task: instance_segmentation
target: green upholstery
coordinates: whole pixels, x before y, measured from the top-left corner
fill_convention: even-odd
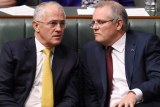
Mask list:
[[[79,19],[78,21],[77,19],[78,25],[78,49],[80,49],[83,45],[84,44],[91,40],[95,39],[94,38],[92,29],[89,28],[89,23],[90,25],[91,20],[87,19]]]
[[[75,19],[71,19],[73,20],[67,20],[67,26],[64,33],[65,34],[63,39],[62,43],[69,47],[71,47],[76,50],[77,50],[78,44],[77,45],[78,41],[78,35],[77,37],[78,33],[78,27],[77,20]]]
[[[21,18],[15,19],[17,18],[8,18],[10,19],[5,18],[1,18],[0,21],[0,50],[4,43],[12,40],[16,40],[32,36],[34,35],[34,31],[32,25],[32,19],[28,18],[25,19]],[[94,39],[93,33],[92,29],[88,28],[90,27],[88,26],[91,21],[91,19],[67,19],[67,26],[65,30],[65,34],[62,43],[78,51],[83,45],[89,41]],[[146,32],[155,34],[156,35],[160,37],[160,19],[129,19],[129,29]]]
[[[144,6],[144,0],[134,0],[135,4],[135,6]]]
[[[150,33],[151,33],[160,37],[160,19],[129,19],[129,29],[139,31]],[[87,42],[94,39],[94,38],[93,34],[92,29],[88,28],[90,27],[88,26],[91,20],[87,19],[80,19],[76,22],[78,22],[78,49],[79,49]]]
[[[40,0],[27,0],[25,4],[26,5],[31,6],[35,6],[39,4],[40,2]]]
[[[5,19],[1,20],[0,21],[0,47],[6,42],[11,40],[15,40],[24,38],[25,36],[24,32],[24,28],[25,24],[24,23],[24,19],[13,19],[11,20]]]

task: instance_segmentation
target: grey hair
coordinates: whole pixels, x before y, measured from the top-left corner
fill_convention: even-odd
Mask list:
[[[57,6],[57,8],[61,9],[64,13],[65,14],[63,6],[62,7],[59,3],[52,1],[48,1],[50,2],[43,2],[36,6],[33,17],[33,20],[37,21],[40,20],[41,20],[41,19],[44,15],[46,8],[45,7],[49,5],[53,5]],[[53,9],[53,11],[54,11],[54,10]]]
[[[110,18],[111,16],[114,20],[113,23],[117,23],[115,22],[119,19],[121,19],[123,22],[122,30],[124,31],[127,31],[128,27],[128,16],[126,11],[124,7],[125,6],[123,6],[120,4],[114,1],[101,1],[95,5],[95,8],[101,8],[107,6],[109,6],[111,9],[111,13],[109,14],[111,14]]]

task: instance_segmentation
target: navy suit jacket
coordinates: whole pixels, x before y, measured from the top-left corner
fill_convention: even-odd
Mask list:
[[[28,97],[29,94],[33,85],[35,79],[36,69],[36,52],[35,39],[36,38],[33,37],[15,42],[10,42],[5,45],[2,49],[0,56],[0,107],[24,107],[25,102]],[[61,45],[55,47],[54,57],[52,62],[52,66],[54,78],[54,88],[55,106],[57,106],[61,103],[64,96],[66,90],[68,86],[69,88],[69,82],[76,73],[77,65],[78,58],[76,52],[73,51]],[[73,105],[71,104],[76,102],[69,102],[69,105]],[[63,107],[68,107],[66,102],[65,104],[66,106]]]
[[[151,34],[142,33],[138,32],[128,31],[127,34],[126,38],[125,51],[125,67],[126,77],[129,89],[139,88],[142,91],[143,95],[143,102],[139,104],[136,105],[136,107],[160,107],[160,42],[157,36],[149,35]],[[83,49],[81,53],[80,62],[80,66],[82,74],[84,85],[84,94],[85,106],[87,107],[108,107],[106,106],[105,106],[107,97],[108,97],[107,92],[107,85],[106,62],[105,47],[94,41],[93,41],[89,43],[83,48]]]

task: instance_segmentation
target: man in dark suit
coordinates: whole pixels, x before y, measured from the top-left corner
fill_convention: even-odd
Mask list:
[[[150,34],[132,31],[127,30],[127,14],[124,7],[118,3],[113,1],[104,1],[99,3],[95,6],[95,10],[93,14],[92,21],[90,27],[93,29],[95,37],[95,41],[89,42],[91,43],[86,44],[82,50],[80,58],[80,66],[82,74],[84,85],[84,99],[86,107],[160,107],[160,41],[157,36],[154,36]]]
[[[12,42],[5,44],[1,51],[0,58],[0,107],[58,107],[66,107],[75,106],[77,100],[70,100],[70,98],[64,98],[66,92],[71,90],[69,83],[74,82],[74,75],[76,75],[78,58],[76,52],[60,44],[63,37],[64,30],[65,26],[65,19],[66,17],[62,6],[57,3],[53,2],[45,2],[37,6],[35,10],[33,23],[32,23],[35,30],[35,37],[31,37],[26,39]],[[53,95],[51,95],[54,100],[51,106],[43,106],[41,101],[42,97],[42,86],[43,86],[42,82],[43,72],[44,60],[46,55],[43,52],[44,48],[50,50],[52,54],[50,58],[51,65],[51,75],[53,76]],[[46,92],[52,91],[49,87]],[[45,103],[47,103],[52,99],[50,99]],[[72,94],[76,94],[73,92],[72,90]],[[72,98],[75,99],[77,98]]]

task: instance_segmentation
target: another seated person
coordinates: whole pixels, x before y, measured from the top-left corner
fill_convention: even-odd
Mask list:
[[[95,40],[88,43],[84,47],[81,51],[80,64],[82,75],[84,82],[84,93],[85,107],[160,107],[160,41],[158,37],[154,35],[146,33],[135,31],[128,30],[128,17],[125,9],[122,5],[117,2],[111,1],[100,1],[96,6],[92,18],[92,22],[89,26],[93,29]]]
[[[71,101],[69,98],[65,99],[64,96],[67,91],[70,87],[69,83],[72,79],[76,73],[77,65],[77,54],[72,50],[68,48],[61,44],[62,39],[64,34],[65,25],[65,21],[66,17],[62,6],[55,2],[43,2],[36,7],[34,15],[32,24],[34,28],[35,32],[33,37],[28,38],[21,40],[6,43],[3,47],[0,54],[0,107],[75,107],[76,101]]]

